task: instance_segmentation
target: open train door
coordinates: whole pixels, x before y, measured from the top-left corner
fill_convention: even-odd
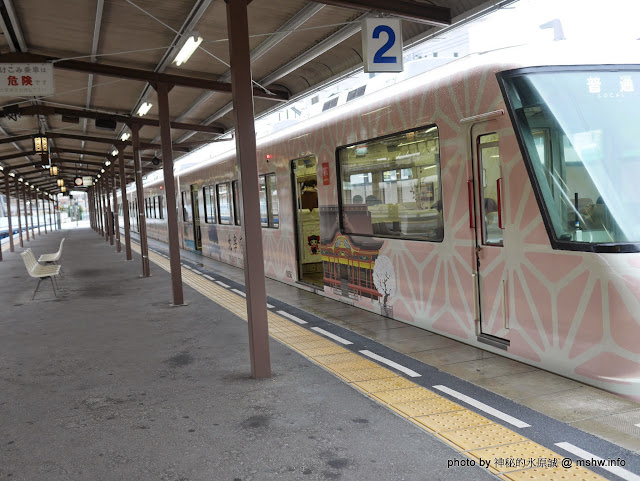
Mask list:
[[[320,244],[320,221],[318,203],[317,180],[317,159],[313,156],[302,158],[291,161],[292,172],[292,191],[294,195],[294,215],[296,226],[296,248],[298,268],[298,280],[304,283],[311,284],[316,287],[324,286],[323,277],[322,260]]]
[[[508,290],[508,273],[506,259],[507,251],[504,245],[504,227],[506,223],[503,168],[500,155],[500,142],[498,125],[500,118],[474,124],[471,129],[471,141],[473,180],[469,193],[473,203],[472,226],[475,231],[475,252],[474,256],[475,266],[475,299],[477,306],[478,340],[491,345],[505,349],[509,347]]]

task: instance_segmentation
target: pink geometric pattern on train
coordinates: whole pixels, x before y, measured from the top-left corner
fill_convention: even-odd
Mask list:
[[[260,142],[258,156],[260,173],[276,172],[280,203],[280,229],[263,229],[266,275],[284,282],[294,283],[297,273],[290,162],[310,154],[317,157],[320,206],[337,206],[335,147],[434,123],[438,126],[441,153],[445,234],[443,243],[385,240],[378,254],[391,260],[396,278],[396,292],[388,302],[394,318],[506,356],[640,400],[640,266],[639,254],[592,254],[552,249],[494,73],[507,67],[492,65],[461,72],[454,67],[443,66],[448,75],[441,74],[392,99],[376,102],[361,102],[359,111],[336,117],[296,134],[294,139]],[[506,114],[486,122],[486,133],[498,132],[504,184],[504,248],[482,249],[481,266],[484,332],[511,340],[508,352],[478,343],[476,336],[473,277],[475,262],[473,232],[469,227],[467,181],[471,175],[468,125],[459,123],[461,119],[503,108]],[[226,160],[179,179],[183,185],[213,178],[233,178]],[[203,252],[240,266],[241,258],[215,254],[210,245],[208,230],[217,228],[221,239],[230,231],[239,231],[235,226],[203,225]],[[381,306],[377,300],[355,299],[355,305],[380,314]],[[331,186],[322,185],[321,164],[329,162]],[[501,293],[506,290],[506,330]],[[324,294],[339,299],[327,286]],[[264,157],[267,153],[273,156],[268,164]]]

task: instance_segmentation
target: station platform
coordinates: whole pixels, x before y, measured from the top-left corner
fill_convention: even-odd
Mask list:
[[[171,481],[220,480],[450,480],[611,479],[640,480],[640,405],[634,402],[284,284],[267,279],[273,377],[266,380],[251,380],[242,270],[187,252],[182,256],[186,306],[170,307],[171,289],[165,245],[150,240],[151,278],[141,278],[140,256],[129,262],[91,229],[73,229],[44,234],[25,244],[37,255],[56,251],[62,237],[66,238],[62,262],[65,277],[59,280],[59,298],[44,282],[34,300],[30,300],[37,280],[28,276],[19,252],[9,253],[2,244],[4,259],[0,264],[0,450],[0,480],[103,480],[130,479]]]

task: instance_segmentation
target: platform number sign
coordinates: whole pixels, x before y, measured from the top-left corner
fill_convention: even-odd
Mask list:
[[[396,18],[367,18],[363,20],[362,31],[364,66],[364,72],[401,72],[403,68],[402,52],[403,48],[401,19]]]

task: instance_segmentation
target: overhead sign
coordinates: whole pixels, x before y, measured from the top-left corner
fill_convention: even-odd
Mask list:
[[[35,96],[50,95],[54,94],[53,64],[47,63],[0,63],[0,96]]]
[[[401,72],[403,69],[403,60],[402,56],[403,44],[401,20],[397,18],[364,18],[362,26],[362,34],[364,65],[364,72]]]
[[[89,176],[85,176],[81,178],[82,182],[82,185],[89,187],[93,185],[93,178]]]

